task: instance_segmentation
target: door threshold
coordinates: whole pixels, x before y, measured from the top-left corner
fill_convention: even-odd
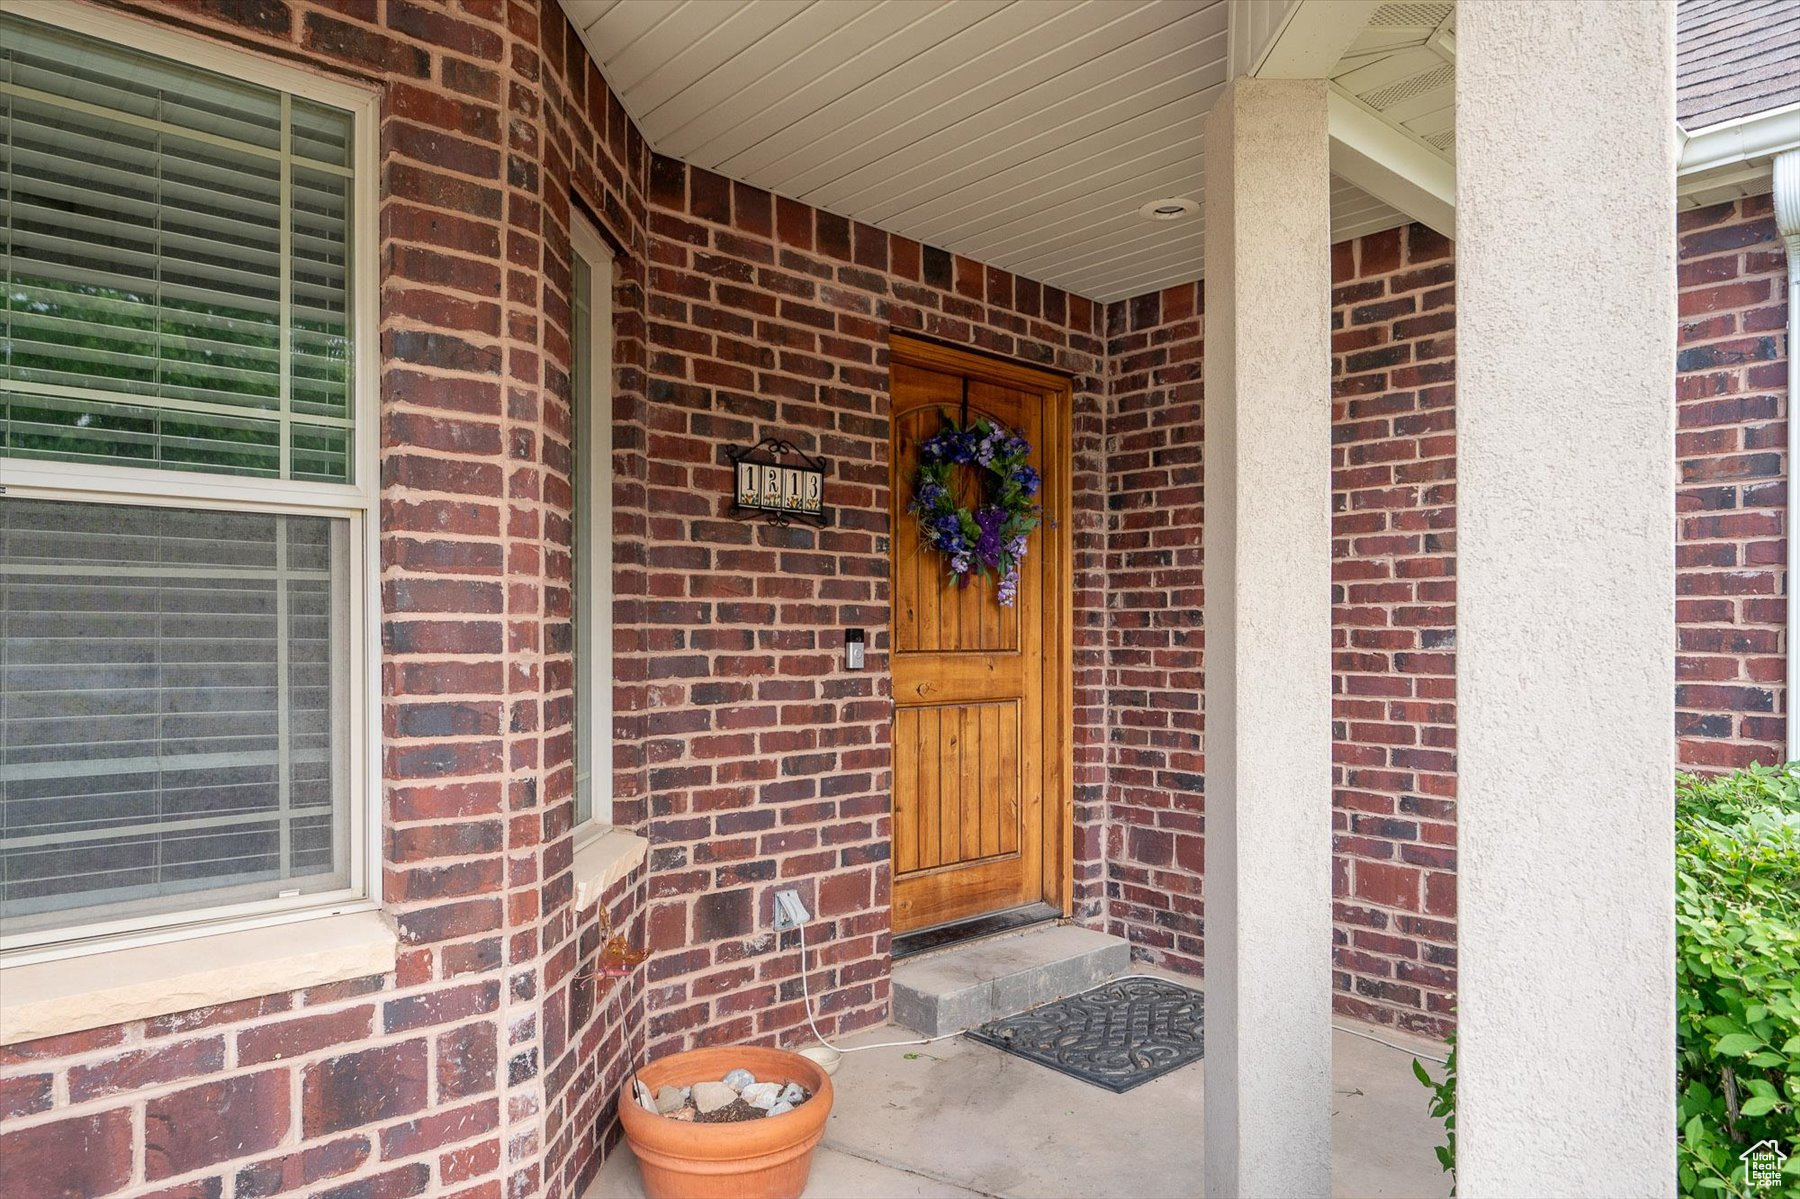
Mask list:
[[[940,925],[893,936],[891,956],[896,961],[911,956],[1037,925],[1057,922],[1063,918],[1060,910],[1046,903],[1036,903],[1017,908]]]

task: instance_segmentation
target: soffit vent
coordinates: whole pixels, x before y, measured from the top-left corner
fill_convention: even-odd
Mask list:
[[[1371,19],[1370,24],[1379,27],[1419,27],[1434,28],[1452,15],[1455,7],[1452,3],[1398,3],[1383,5]]]
[[[1364,102],[1379,113],[1397,104],[1443,87],[1454,86],[1455,69],[1452,65],[1444,64],[1388,85],[1361,97]]]

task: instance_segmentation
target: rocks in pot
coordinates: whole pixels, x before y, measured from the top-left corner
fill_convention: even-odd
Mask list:
[[[672,1119],[705,1123],[725,1123],[785,1114],[811,1098],[811,1093],[795,1081],[758,1081],[750,1071],[741,1068],[730,1071],[721,1081],[698,1082],[689,1087],[664,1086],[658,1089],[652,1104],[646,1088],[640,1093],[644,1106]]]
[[[693,1104],[698,1113],[703,1115],[724,1108],[738,1100],[737,1089],[724,1082],[701,1082],[693,1085],[691,1097]]]
[[[783,1089],[781,1084],[772,1082],[755,1082],[741,1087],[739,1094],[745,1102],[758,1109],[767,1110],[773,1107],[778,1101]]]

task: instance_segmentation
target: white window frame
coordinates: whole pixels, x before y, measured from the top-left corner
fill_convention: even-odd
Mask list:
[[[577,209],[571,207],[571,252],[587,264],[590,274],[588,394],[582,398],[588,418],[579,425],[591,478],[585,480],[584,540],[571,581],[576,590],[587,592],[592,627],[588,653],[573,662],[577,680],[587,701],[586,728],[574,730],[577,737],[586,736],[590,746],[592,811],[575,829],[576,849],[581,850],[611,830],[613,793],[613,501],[613,371],[612,288],[615,255],[591,222]],[[575,319],[571,270],[571,320]]]
[[[349,717],[346,821],[350,880],[345,888],[282,899],[254,901],[0,937],[0,967],[11,967],[231,931],[374,910],[381,892],[380,741],[379,455],[378,92],[308,72],[275,59],[195,38],[128,16],[79,6],[0,0],[1,11],[351,112],[353,120],[349,296],[352,340],[353,482],[332,484],[120,466],[0,457],[0,493],[15,498],[176,507],[329,517],[350,522],[347,633]]]

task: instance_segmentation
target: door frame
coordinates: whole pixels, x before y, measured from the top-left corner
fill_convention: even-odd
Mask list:
[[[898,330],[889,330],[890,363],[967,376],[997,385],[1049,392],[1045,444],[1040,448],[1044,480],[1044,522],[1039,528],[1040,561],[1050,577],[1061,579],[1061,586],[1044,588],[1043,637],[1059,649],[1045,655],[1042,717],[1044,737],[1060,748],[1046,763],[1042,806],[1042,900],[1066,918],[1071,914],[1073,889],[1073,634],[1074,582],[1072,535],[1072,376]],[[890,432],[889,476],[891,513],[898,513],[906,481],[897,478],[898,456],[893,453]],[[893,531],[890,527],[888,546],[889,649],[893,648]],[[892,766],[890,762],[890,870],[893,862]],[[894,741],[890,714],[890,752]]]

